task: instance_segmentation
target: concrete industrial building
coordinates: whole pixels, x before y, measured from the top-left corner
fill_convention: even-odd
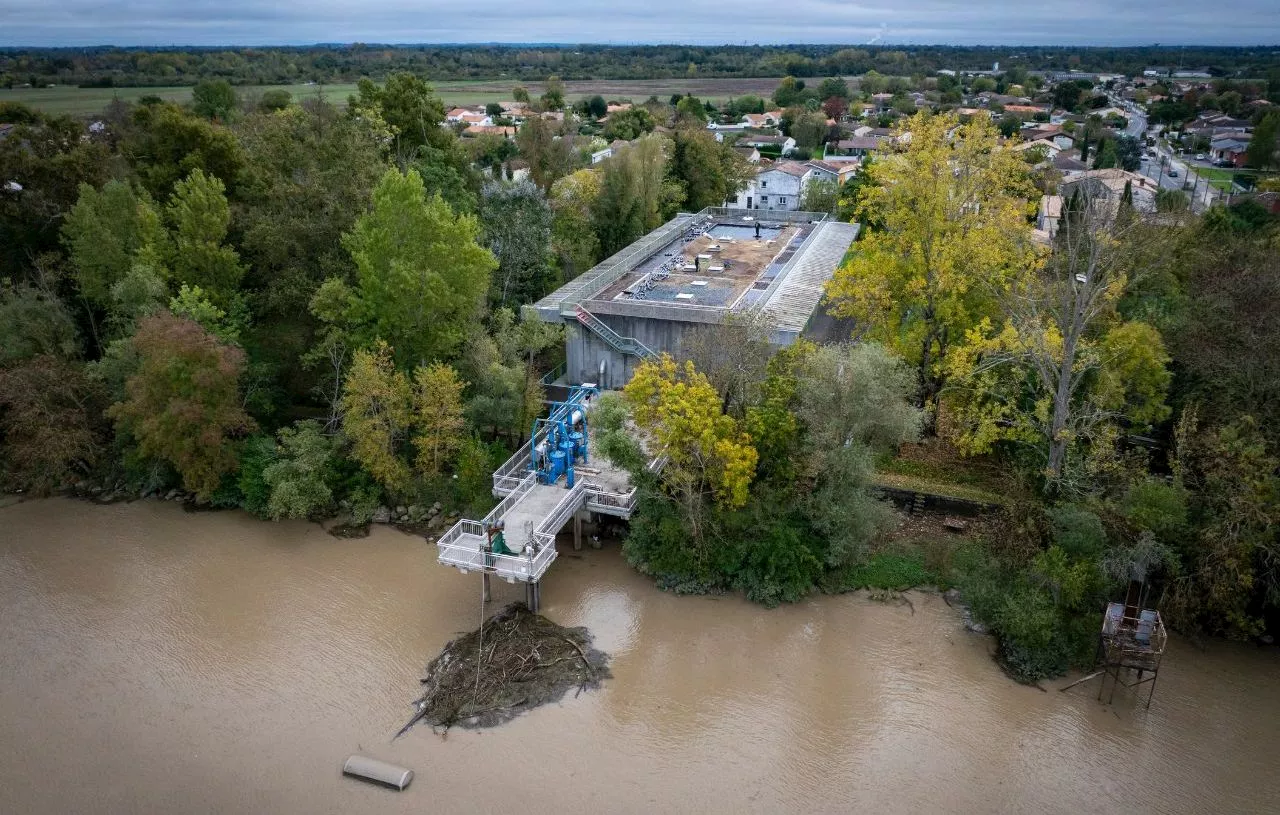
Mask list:
[[[755,311],[767,314],[773,343],[788,346],[810,327],[825,287],[857,235],[858,225],[833,221],[824,213],[713,208],[696,213],[683,213],[526,309],[526,314],[550,323],[567,324],[566,365],[560,381],[573,384],[591,382],[606,390],[621,388],[629,381],[639,360],[665,352],[678,356],[684,339],[701,327],[722,322],[728,314]]]

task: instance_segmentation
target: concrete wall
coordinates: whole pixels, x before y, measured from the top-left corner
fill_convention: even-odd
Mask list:
[[[634,356],[620,353],[594,332],[578,324],[569,325],[566,340],[566,372],[571,383],[595,382],[604,389],[619,389],[629,382],[639,359]],[[619,335],[636,339],[657,353],[667,352],[679,358],[683,340],[699,328],[699,324],[641,317],[596,314]],[[599,374],[602,360],[605,365],[604,375]]]

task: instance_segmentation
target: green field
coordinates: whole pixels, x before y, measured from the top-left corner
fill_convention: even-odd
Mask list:
[[[612,80],[583,80],[566,82],[566,95],[571,101],[599,93],[607,99],[629,98],[641,102],[653,94],[664,100],[674,93],[691,93],[705,100],[716,102],[750,93],[768,97],[779,81],[772,78],[736,78],[730,79]],[[82,88],[71,86],[58,86],[50,88],[30,88],[0,89],[0,101],[19,102],[49,113],[79,116],[90,116],[101,112],[113,98],[134,102],[145,95],[155,95],[168,101],[187,102],[191,95],[191,87],[103,88]],[[471,80],[431,83],[447,105],[472,105],[511,100],[511,88],[517,83],[507,80]],[[355,89],[355,83],[326,85],[296,85],[240,86],[235,90],[244,99],[271,89],[287,89],[296,99],[319,95],[335,103],[343,102]],[[530,93],[536,96],[542,92],[541,83],[526,83]]]

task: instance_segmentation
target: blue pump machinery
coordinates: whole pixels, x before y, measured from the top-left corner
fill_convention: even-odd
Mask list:
[[[537,475],[538,483],[555,484],[563,475],[566,479],[566,488],[572,488],[574,483],[573,465],[588,463],[587,410],[591,399],[600,392],[593,384],[571,386],[567,401],[553,403],[549,416],[535,420],[531,435],[533,440],[530,467]]]

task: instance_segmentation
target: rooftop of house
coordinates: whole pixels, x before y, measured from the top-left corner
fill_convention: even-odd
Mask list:
[[[759,308],[773,313],[778,330],[799,333],[818,304],[824,283],[831,277],[857,233],[858,225],[830,221],[824,213],[709,208],[695,214],[683,213],[526,309],[547,323],[572,319],[577,305],[594,313],[624,315],[700,323],[719,322],[727,312]]]

